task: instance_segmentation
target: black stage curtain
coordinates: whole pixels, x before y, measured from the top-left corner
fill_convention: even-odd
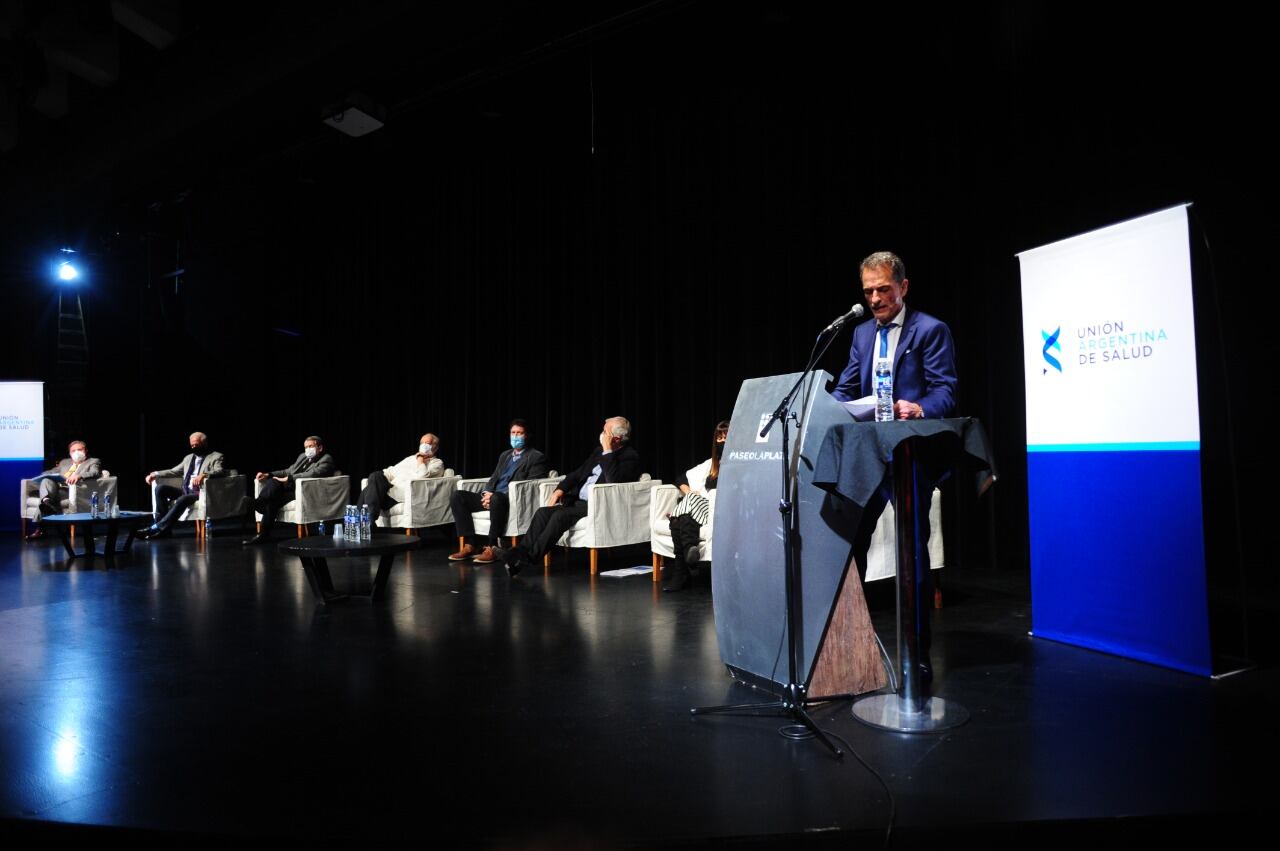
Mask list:
[[[888,10],[830,13],[773,4],[672,4],[649,21],[448,87],[421,80],[426,96],[402,101],[379,132],[353,141],[307,119],[228,137],[202,127],[128,161],[112,180],[101,180],[83,230],[105,235],[97,279],[85,292],[94,362],[82,421],[51,424],[59,442],[82,435],[128,484],[125,501],[141,500],[141,473],[182,457],[187,432],[204,429],[242,471],[284,466],[310,433],[322,434],[343,470],[357,477],[411,453],[425,430],[441,435],[444,461],[467,477],[489,474],[511,417],[525,417],[556,469],[571,470],[591,448],[605,416],[629,416],[646,471],[667,480],[707,456],[712,425],[729,414],[742,379],[800,369],[816,332],[858,299],[857,262],[872,250],[893,249],[907,260],[911,305],[948,320],[958,342],[962,413],[983,418],[1004,477],[983,505],[949,495],[952,564],[968,558],[1022,568],[1027,564],[1022,361],[1016,251],[1182,201],[1196,201],[1200,227],[1220,244],[1216,281],[1198,283],[1198,303],[1240,310],[1231,293],[1260,268],[1276,180],[1263,139],[1196,110],[1205,96],[1247,126],[1253,73],[1262,69],[1229,19],[1152,21],[1136,11],[1102,24],[1086,7],[1007,4],[922,13]],[[1229,398],[1242,409],[1255,378],[1253,341],[1223,341],[1209,326]],[[22,299],[14,331],[50,346],[48,295]],[[847,331],[822,362],[835,375],[847,356]],[[70,219],[71,192],[56,198],[43,222]],[[1231,436],[1242,446],[1258,436],[1242,417]],[[1206,439],[1225,444],[1227,425],[1207,425]],[[1081,281],[1081,297],[1106,301]]]

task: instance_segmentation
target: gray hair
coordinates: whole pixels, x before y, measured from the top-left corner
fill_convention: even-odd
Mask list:
[[[888,268],[893,281],[899,283],[906,278],[905,266],[901,258],[892,252],[886,251],[880,251],[870,255],[861,262],[859,269],[860,273],[869,269]]]
[[[631,423],[624,417],[618,416],[608,418],[615,424],[610,431],[611,436],[625,442],[629,440],[631,429]]]
[[[304,438],[304,444],[308,441],[313,441],[319,445],[324,445],[323,439],[317,435],[311,435]]]

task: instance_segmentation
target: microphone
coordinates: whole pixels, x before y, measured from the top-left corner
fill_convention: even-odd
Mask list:
[[[865,312],[864,307],[860,304],[854,304],[849,311],[836,319],[822,331],[825,333],[839,329],[849,320],[861,317]]]

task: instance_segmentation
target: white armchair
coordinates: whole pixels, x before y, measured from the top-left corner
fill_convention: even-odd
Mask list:
[[[90,501],[93,493],[98,493],[100,501],[108,495],[115,500],[119,480],[104,469],[98,478],[82,480],[75,484],[67,486],[67,496],[60,501],[59,509],[60,513],[82,513],[91,511]],[[28,520],[39,520],[39,482],[24,479],[20,483],[20,514],[22,535],[26,537]]]
[[[206,478],[199,490],[199,499],[177,519],[181,521],[195,521],[197,541],[205,538],[207,521],[242,517],[245,512],[246,485],[247,477],[234,470],[229,470],[226,475]],[[182,488],[182,477],[159,477],[153,484]],[[151,490],[152,511],[154,516],[158,508],[155,486]]]
[[[378,516],[377,527],[404,529],[407,536],[413,530],[452,523],[453,517],[450,505],[450,496],[462,480],[452,469],[445,469],[443,477],[409,480],[404,500],[393,505]],[[367,478],[361,480],[361,491],[367,486]]]
[[[655,489],[650,504],[651,548],[653,555],[653,581],[660,581],[664,559],[675,557],[667,516],[679,500],[679,489],[671,485],[664,485]],[[896,517],[891,501],[881,515],[872,536],[868,552],[865,582],[875,581],[896,575]],[[941,519],[941,492],[935,488],[929,516],[930,527],[929,552],[931,569],[939,569],[945,567],[944,546]],[[709,492],[712,509],[712,521],[703,526],[700,532],[699,561],[712,561],[712,534],[716,490]]]
[[[660,582],[665,559],[676,556],[674,549],[667,515],[674,510],[680,497],[680,491],[676,485],[661,485],[653,490],[650,505],[649,519],[650,527],[650,541],[653,560],[653,582]],[[707,493],[711,508],[711,519],[701,527],[699,537],[699,561],[712,561],[712,535],[714,519],[715,499],[717,491],[713,489]]]
[[[864,581],[868,582],[896,576],[896,516],[892,502],[888,502],[880,517],[870,542]],[[928,547],[931,568],[935,570],[945,567],[944,547],[941,517],[941,490],[934,488],[929,516],[930,532]]]
[[[527,532],[534,514],[545,502],[543,486],[549,484],[553,487],[562,477],[553,469],[546,478],[524,480],[511,482],[508,488],[510,507],[505,534],[512,539],[512,546],[518,545],[518,538]],[[491,534],[490,511],[472,512],[472,519],[477,537]],[[482,493],[488,478],[460,479],[457,485],[458,489]],[[460,539],[460,546],[466,542]]]
[[[588,514],[562,535],[559,541],[562,546],[590,549],[590,571],[592,575],[598,573],[598,549],[644,543],[650,540],[650,508],[652,491],[663,483],[644,474],[639,481],[627,483],[609,483],[593,485],[588,505]],[[543,485],[543,505],[555,490],[558,481]],[[550,565],[550,551],[544,557],[544,568]]]
[[[343,517],[346,507],[350,502],[350,478],[347,474],[329,477],[294,479],[295,491],[294,498],[282,506],[277,515],[277,520],[296,524],[298,537],[304,537],[309,524]],[[260,492],[263,483],[255,479],[254,488],[255,498]],[[262,513],[255,513],[261,532]]]

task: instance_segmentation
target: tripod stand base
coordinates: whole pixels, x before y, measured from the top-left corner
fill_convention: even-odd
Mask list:
[[[934,697],[925,700],[921,711],[911,711],[910,703],[897,694],[870,695],[854,703],[851,714],[859,721],[874,728],[906,733],[934,732],[960,726],[969,720],[969,712],[957,703]]]

